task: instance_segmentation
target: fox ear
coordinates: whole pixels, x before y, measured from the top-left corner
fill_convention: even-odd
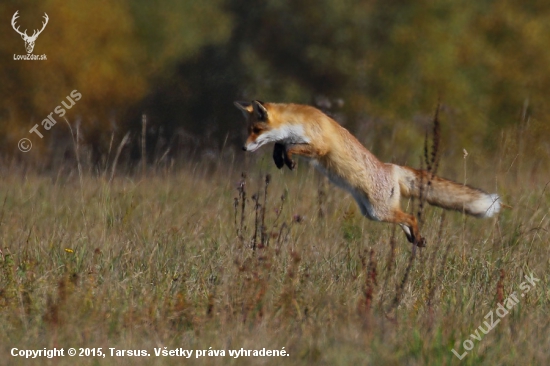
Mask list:
[[[254,112],[253,111],[252,103],[243,101],[235,101],[234,104],[243,114],[246,119],[247,119],[250,114]]]
[[[263,102],[255,100],[254,102],[253,100],[253,109],[256,116],[259,121],[267,121],[268,117],[268,113],[266,108],[263,104]]]

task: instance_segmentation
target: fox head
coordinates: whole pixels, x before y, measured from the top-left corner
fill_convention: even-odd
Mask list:
[[[236,101],[234,103],[237,108],[242,111],[247,122],[249,135],[242,149],[245,151],[255,151],[261,146],[274,140],[270,139],[269,132],[273,130],[273,129],[269,122],[267,109],[263,102],[258,101],[248,102],[240,102]]]
[[[304,143],[308,142],[304,135],[303,127],[295,124],[291,124],[287,121],[281,120],[280,115],[277,111],[277,106],[281,107],[281,105],[265,103],[256,100],[251,102],[234,102],[235,106],[243,112],[248,125],[248,131],[249,135],[243,147],[243,151],[255,151],[262,146],[271,142],[277,142],[285,144],[300,143]]]

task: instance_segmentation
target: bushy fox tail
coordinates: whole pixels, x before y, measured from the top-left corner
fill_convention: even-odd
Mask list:
[[[500,211],[502,204],[500,197],[496,194],[489,194],[481,190],[435,176],[432,177],[428,172],[401,166],[396,166],[396,169],[402,197],[420,197],[422,190],[422,196],[432,205],[447,209],[456,210],[480,218],[492,217]]]

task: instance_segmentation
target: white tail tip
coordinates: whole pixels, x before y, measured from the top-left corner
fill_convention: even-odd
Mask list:
[[[501,207],[501,201],[500,197],[496,194],[489,194],[487,197],[487,201],[488,207],[485,212],[484,217],[491,217],[495,215],[500,211]]]

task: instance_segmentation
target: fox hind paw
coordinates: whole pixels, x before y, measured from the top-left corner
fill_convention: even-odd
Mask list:
[[[410,243],[417,246],[417,247],[421,247],[421,248],[426,246],[426,242],[425,238],[421,237],[420,237],[417,239],[414,235],[410,235],[406,232],[405,232],[407,239]]]

